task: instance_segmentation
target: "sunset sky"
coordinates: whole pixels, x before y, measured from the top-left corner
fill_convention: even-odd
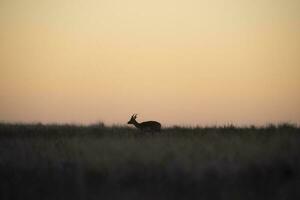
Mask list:
[[[270,123],[288,122],[300,124],[300,0],[135,0],[0,0],[0,121],[5,122],[80,123],[87,124],[102,121],[108,124],[125,124],[133,113],[139,113],[138,121],[151,120],[158,120],[164,125],[221,125],[225,124],[246,125],[252,124],[259,125]]]

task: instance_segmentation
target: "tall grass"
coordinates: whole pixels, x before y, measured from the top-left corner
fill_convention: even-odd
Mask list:
[[[216,127],[172,127],[166,128],[160,133],[143,133],[131,128],[118,126],[108,127],[101,123],[89,126],[75,125],[9,124],[1,123],[0,128],[0,199],[297,199],[300,195],[298,191],[300,166],[300,134],[299,127],[287,124],[276,125],[270,125],[262,127],[236,127],[232,126]]]

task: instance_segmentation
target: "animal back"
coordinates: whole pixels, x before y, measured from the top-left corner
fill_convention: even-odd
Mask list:
[[[161,129],[161,124],[159,122],[153,121],[148,121],[140,123],[140,126],[142,130],[146,130],[147,132],[147,130],[152,131],[160,131]]]

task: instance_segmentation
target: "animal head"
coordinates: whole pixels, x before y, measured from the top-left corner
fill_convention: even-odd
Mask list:
[[[128,124],[134,124],[136,122],[137,114],[133,114],[131,118],[128,122]]]

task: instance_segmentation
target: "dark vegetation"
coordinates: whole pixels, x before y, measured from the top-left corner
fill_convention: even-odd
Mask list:
[[[237,199],[251,200],[256,199],[266,199],[279,200],[300,199],[300,131],[299,127],[287,124],[266,126],[257,128],[253,126],[240,128],[231,126],[219,127],[202,127],[192,128],[176,127],[166,128],[159,134],[145,134],[131,128],[114,126],[110,127],[100,124],[87,126],[71,125],[13,124],[1,123],[0,128],[0,200],[21,199],[127,199],[131,200],[140,199],[226,199],[230,200]]]

